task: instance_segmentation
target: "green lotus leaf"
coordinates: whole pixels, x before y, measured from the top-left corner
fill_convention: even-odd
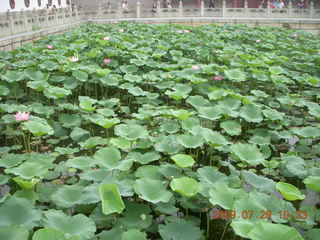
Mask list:
[[[47,174],[48,170],[49,167],[39,162],[29,162],[29,161],[21,164],[17,167],[12,168],[8,169],[5,169],[5,172],[8,173],[14,174],[24,179],[31,179],[35,177],[39,177],[42,178]]]
[[[68,208],[72,207],[77,204],[81,201],[82,193],[82,187],[73,185],[69,186],[66,185],[59,188],[54,192],[51,196],[52,201],[59,207]]]
[[[128,157],[134,160],[133,161],[137,162],[141,164],[147,164],[153,161],[159,160],[161,157],[157,152],[153,151],[143,154],[138,152],[130,152],[127,157]]]
[[[246,120],[247,122],[251,122],[260,123],[263,119],[262,112],[259,106],[252,104],[248,104],[246,105],[241,107],[239,112],[240,116]]]
[[[266,109],[268,110],[263,110],[263,115],[267,118],[273,121],[278,120],[282,121],[284,117],[284,114],[277,111],[278,110],[272,109]]]
[[[320,118],[320,107],[309,107],[309,114],[310,114],[318,118]]]
[[[69,155],[79,152],[79,149],[77,148],[69,148],[57,147],[56,146],[55,151],[61,154],[62,155]]]
[[[187,148],[196,148],[202,146],[204,142],[204,140],[201,135],[190,135],[184,134],[186,135],[180,135],[177,137],[177,141],[182,145]]]
[[[250,171],[243,171],[243,177],[245,182],[249,185],[261,192],[272,193],[275,191],[275,187],[276,183],[272,180],[262,176],[257,175],[254,173]]]
[[[261,223],[256,224],[248,234],[248,238],[254,240],[272,240],[276,239],[287,240],[303,240],[302,236],[299,233],[296,229],[282,224],[276,224],[264,222],[259,222]]]
[[[48,61],[44,61],[42,64],[38,65],[41,66],[39,67],[46,70],[51,71],[58,69],[59,65],[55,62],[47,60]]]
[[[316,138],[320,137],[320,128],[316,127],[312,127],[308,126],[309,127],[304,127],[296,129],[293,129],[292,131],[293,133],[305,138]]]
[[[99,192],[102,204],[102,212],[106,215],[108,215],[115,212],[119,213],[123,213],[122,212],[125,207],[125,206],[120,195],[118,187],[116,184],[101,184],[99,187]]]
[[[35,137],[40,137],[44,135],[51,135],[54,133],[53,129],[50,125],[43,123],[42,123],[35,121],[29,120],[31,121],[24,122],[23,125],[23,129],[26,130],[30,131]]]
[[[4,202],[0,204],[0,227],[8,227],[16,225],[17,226],[22,226],[29,230],[33,229],[37,225],[41,218],[41,209],[35,209],[34,205],[28,200],[13,196],[9,196],[11,197],[6,198]],[[10,231],[10,228],[6,230]],[[0,231],[0,237],[2,232]]]
[[[36,231],[33,236],[32,240],[67,240],[62,232],[59,231],[54,229],[48,228],[44,228]]]
[[[226,138],[218,132],[210,130],[211,129],[203,129],[199,131],[204,138],[210,145],[215,146],[223,146],[229,144],[230,144],[230,142],[226,140]]]
[[[307,178],[303,180],[304,184],[310,189],[315,192],[320,192],[320,177],[318,176],[308,176]]]
[[[241,132],[241,126],[238,122],[231,120],[227,120],[229,121],[225,121],[221,122],[220,127],[226,131],[229,135],[234,136],[239,135]]]
[[[195,161],[192,156],[184,154],[178,154],[171,156],[171,158],[179,167],[184,168],[188,167],[192,167],[192,166],[195,162]]]
[[[220,108],[216,107],[201,107],[198,109],[199,115],[200,117],[205,118],[211,120],[216,120],[220,118],[221,118],[221,112]]]
[[[27,86],[30,88],[35,90],[39,92],[44,90],[45,88],[49,87],[49,85],[47,81],[46,80],[42,80],[40,81],[31,81],[27,82]]]
[[[25,79],[25,74],[24,72],[12,71],[7,71],[1,78],[6,81],[11,83],[13,82],[17,82],[22,80]]]
[[[159,232],[162,239],[167,240],[200,240],[202,237],[202,232],[199,227],[197,227],[195,223],[192,221],[188,221],[182,218],[171,218],[167,220],[166,221],[165,225],[161,224],[160,226],[159,224]]]
[[[12,179],[23,189],[29,190],[33,188],[38,182],[39,180],[35,178],[33,178],[30,180],[26,180],[20,177],[16,177]]]
[[[73,76],[77,79],[82,82],[86,82],[88,79],[88,74],[80,70],[74,70],[72,73]]]
[[[128,140],[124,138],[119,137],[117,138],[111,138],[110,140],[110,144],[112,144],[114,146],[123,150],[128,149],[130,148],[132,143]]]
[[[120,66],[120,69],[123,73],[130,74],[134,73],[138,71],[138,68],[134,65],[127,65],[125,66]]]
[[[236,189],[234,188],[230,188],[226,183],[222,183],[215,186],[209,191],[210,199],[209,198],[210,203],[214,205],[218,205],[224,208],[225,209],[232,209],[234,208],[234,204],[236,200],[243,198],[247,196],[247,193],[241,188]]]
[[[96,123],[100,126],[106,129],[107,129],[115,125],[116,124],[120,123],[120,120],[117,118],[114,118],[110,119],[103,119],[97,122]]]
[[[142,77],[141,77],[138,75],[126,74],[124,77],[124,79],[130,82],[134,82],[132,83],[136,82],[139,83],[143,80]]]
[[[109,74],[103,77],[99,78],[99,80],[103,85],[112,86],[117,86],[119,84],[119,80],[115,75]]]
[[[301,200],[303,200],[305,197],[305,195],[300,192],[299,189],[292,185],[288,183],[283,182],[279,182],[276,184],[276,188],[285,198],[286,199],[290,201]]]
[[[26,160],[26,155],[20,154],[9,154],[11,153],[2,155],[1,159],[0,160],[0,165],[1,167],[10,168],[16,166],[22,162],[22,161]]]
[[[232,221],[230,225],[232,227],[236,234],[244,238],[246,238],[248,237],[248,233],[252,230],[256,223],[249,220],[242,219],[242,221]]]
[[[147,236],[146,233],[140,232],[139,230],[135,229],[131,229],[127,231],[122,234],[122,238],[120,239],[125,240],[133,240],[131,239],[140,240],[147,240]]]
[[[261,164],[264,160],[264,157],[256,146],[257,145],[249,144],[235,143],[237,144],[233,144],[230,148],[231,153],[235,154],[239,159],[249,164],[249,165],[253,165],[253,166]]]
[[[216,89],[212,91],[208,94],[209,99],[212,100],[218,100],[228,95],[228,92],[223,89]]]
[[[67,89],[62,88],[54,86],[50,86],[45,88],[44,89],[44,94],[46,97],[54,99],[63,98],[71,94],[71,91]]]
[[[229,79],[236,82],[242,82],[246,80],[246,76],[244,72],[242,70],[238,69],[234,69],[230,70],[225,70],[224,73],[228,79]]]
[[[81,117],[77,114],[60,114],[59,117],[59,122],[61,122],[63,126],[63,127],[67,128],[78,127],[81,125]]]
[[[44,73],[38,70],[35,71],[27,69],[28,70],[25,70],[26,77],[34,81],[37,81],[46,80],[45,75],[43,74]]]
[[[29,233],[27,229],[23,226],[12,225],[10,226],[0,226],[0,239],[7,240],[28,240]]]
[[[98,145],[105,145],[107,142],[107,140],[101,137],[91,137],[89,138],[83,142],[81,142],[79,143],[81,147],[88,149],[91,149],[97,146]]]
[[[306,164],[304,160],[304,159],[301,158],[296,156],[290,155],[286,156],[283,156],[281,159],[284,165],[285,169],[289,171],[293,176],[297,176],[302,179],[306,178],[307,174]]]
[[[131,159],[127,159],[120,161],[121,157],[120,151],[117,148],[113,147],[106,147],[108,148],[103,148],[96,152],[94,156],[94,158],[98,163],[98,164],[102,169],[110,171],[113,170],[117,169],[118,170],[125,171],[131,168],[132,164],[132,160]]]
[[[202,190],[202,185],[194,179],[192,178],[186,177],[183,177],[179,178],[175,178],[171,181],[170,186],[172,190],[178,192],[182,195],[186,197],[190,197],[195,196],[198,192]]]
[[[198,108],[209,105],[209,101],[203,97],[199,95],[195,96],[193,96],[187,97],[189,98],[185,101],[188,103],[193,106],[193,107]]]
[[[304,236],[305,239],[308,240],[319,240],[320,238],[320,229],[318,228],[312,228],[314,229],[309,229]]]
[[[282,74],[286,74],[287,72],[280,66],[272,66],[269,68],[269,72],[272,74],[278,75]]]
[[[51,209],[44,213],[43,223],[44,227],[54,229],[59,231],[63,233],[67,237],[78,237],[79,240],[91,240],[94,235],[96,231],[96,228],[95,224],[91,218],[89,218],[82,214],[78,214],[73,216],[69,216],[65,214],[61,211]]]
[[[149,227],[152,223],[152,215],[150,215],[151,211],[150,205],[141,203],[125,201],[125,210],[122,214],[124,217],[119,218],[114,221],[114,225],[112,225],[116,228],[127,229],[145,229]]]
[[[184,120],[188,118],[193,115],[192,113],[184,109],[179,109],[181,110],[172,110],[170,113],[173,117],[178,119],[180,120]]]
[[[146,138],[148,135],[148,133],[146,129],[141,126],[137,125],[125,124],[120,124],[115,126],[115,133],[116,135],[124,138],[131,141],[136,140],[140,138]]]
[[[146,178],[142,178],[135,181],[137,182],[133,185],[134,190],[139,196],[141,198],[149,202],[151,202],[155,204],[161,202],[168,202],[172,196],[172,193],[166,190],[165,189],[161,181],[157,180],[154,180]]]
[[[122,237],[122,233],[124,232],[121,227],[113,227],[112,229],[108,230],[109,231],[104,230],[96,236],[100,237],[99,238],[99,240],[110,240],[108,239],[117,240],[122,240],[121,237]]]
[[[138,168],[135,173],[135,176],[139,178],[147,178],[157,180],[164,180],[164,178],[160,171],[160,170],[159,166],[149,165],[145,165]]]
[[[161,125],[161,130],[166,132],[170,134],[176,133],[180,128],[180,125],[178,123],[171,121],[170,122],[166,122]]]
[[[73,140],[77,142],[81,142],[87,140],[89,138],[90,134],[90,132],[84,129],[77,127],[75,128],[74,128],[70,134],[70,136]]]

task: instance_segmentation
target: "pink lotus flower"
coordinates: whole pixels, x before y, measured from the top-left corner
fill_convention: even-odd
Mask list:
[[[119,29],[119,32],[123,33],[124,31],[124,29]]]
[[[216,54],[216,51],[212,50],[211,52],[212,54]]]
[[[108,36],[104,37],[104,41],[105,39],[107,41],[111,39],[109,38],[111,37]]]
[[[298,34],[294,34],[292,35],[294,38],[298,37]]]
[[[143,23],[148,24],[149,24],[149,21],[146,21]]]
[[[261,41],[262,40],[258,39],[257,38],[256,43],[260,43]]]
[[[184,30],[185,33],[189,33],[191,31],[189,30]]]
[[[200,68],[200,66],[198,65],[194,65],[190,68],[194,70],[199,70]]]
[[[48,45],[47,48],[49,49],[53,49],[53,46],[52,45]]]
[[[112,23],[117,24],[119,22],[117,20],[113,20]]]
[[[214,76],[213,79],[216,81],[222,81],[223,79],[224,78],[220,75],[216,75],[218,76]]]
[[[71,62],[75,62],[79,61],[79,58],[75,56],[71,57],[70,60]]]
[[[103,63],[106,64],[108,64],[112,62],[112,60],[110,59],[103,59]]]
[[[24,112],[19,111],[14,115],[13,115],[16,119],[16,121],[28,121],[29,119],[29,115],[31,114]]]

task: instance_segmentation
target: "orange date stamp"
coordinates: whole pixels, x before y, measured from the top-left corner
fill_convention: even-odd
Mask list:
[[[212,209],[210,212],[210,219],[214,220],[215,219],[267,219],[271,219],[273,215],[277,215],[279,217],[283,219],[288,219],[292,218],[301,219],[305,219],[309,216],[307,211],[288,211],[284,210],[284,211],[273,212],[269,210],[263,210],[259,211],[247,210],[240,211],[228,210],[224,210]]]

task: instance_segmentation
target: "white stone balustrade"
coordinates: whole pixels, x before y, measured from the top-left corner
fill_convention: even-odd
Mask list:
[[[129,6],[128,10],[123,10],[120,3],[115,7],[110,9],[105,6],[100,4],[96,10],[84,10],[75,8],[73,12],[71,10],[61,9],[53,13],[49,14],[44,10],[40,10],[13,12],[8,12],[4,14],[0,14],[0,37],[8,36],[20,33],[26,32],[68,24],[91,20],[126,19],[141,19],[145,18],[158,19],[168,18],[173,20],[179,18],[210,18],[214,19],[255,18],[258,20],[259,18],[282,19],[320,19],[320,9],[315,9],[312,1],[308,9],[300,9],[292,8],[292,4],[290,0],[287,7],[282,9],[274,9],[270,8],[270,0],[267,4],[267,8],[248,8],[248,4],[246,0],[243,8],[233,8],[227,7],[225,0],[222,2],[222,6],[217,8],[210,8],[206,7],[204,1],[202,0],[199,8],[197,7],[187,7],[183,6],[183,2],[179,1],[179,5],[172,8],[163,8],[158,0],[155,8],[146,8],[141,5],[139,1],[134,5]]]

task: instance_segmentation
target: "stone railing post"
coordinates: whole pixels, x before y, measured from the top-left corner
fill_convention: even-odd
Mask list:
[[[156,7],[156,11],[157,17],[161,17],[162,13],[161,15],[161,5],[160,1],[157,1]]]
[[[289,0],[288,5],[288,16],[291,17],[292,17],[292,2],[293,1]]]
[[[58,10],[55,10],[53,14],[54,14],[54,21],[57,27],[59,25],[58,12]]]
[[[139,0],[136,5],[136,18],[140,18],[141,16],[141,5]]]
[[[66,13],[65,9],[63,9],[62,14],[62,18],[63,24],[66,20]],[[71,14],[71,11],[68,10],[67,13]]]
[[[179,17],[183,17],[183,5],[181,0],[179,2]]]
[[[204,2],[205,1],[201,0],[200,11],[200,15],[202,18],[205,14],[205,9]]]
[[[26,33],[28,30],[28,26],[27,17],[25,11],[22,9],[21,8],[20,15],[21,19],[23,23],[23,29]]]
[[[309,7],[309,18],[313,18],[314,10],[314,5],[313,1],[311,1]]]
[[[223,0],[222,7],[222,17],[226,17],[227,13],[226,15],[227,12],[226,11],[226,2],[227,1]]]
[[[266,17],[270,17],[271,13],[270,1],[268,0],[267,2],[267,6]]]
[[[247,17],[248,17],[249,13],[248,5],[248,1],[246,0],[244,2],[244,16]]]
[[[79,20],[79,17],[77,5],[75,5],[74,8],[75,12],[75,16],[76,20]]]
[[[35,24],[36,28],[39,28],[40,27],[39,20],[39,16],[38,11],[34,8],[33,7],[32,14],[35,20]]]
[[[117,14],[117,18],[122,18],[122,11],[121,2],[119,2],[118,5]]]
[[[12,12],[11,13],[9,9],[6,13],[7,21],[8,21],[11,35],[14,33],[14,23],[13,19]]]
[[[97,13],[98,16],[97,17],[98,19],[102,18],[103,12],[103,10],[101,4],[98,4],[98,8]]]

